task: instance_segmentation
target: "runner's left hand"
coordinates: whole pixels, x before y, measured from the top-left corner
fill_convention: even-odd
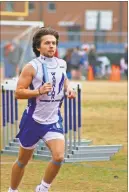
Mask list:
[[[67,97],[71,99],[76,97],[76,91],[74,89],[70,88],[68,89],[67,90]]]

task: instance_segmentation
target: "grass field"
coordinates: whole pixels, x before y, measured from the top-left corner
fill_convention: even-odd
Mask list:
[[[127,82],[114,83],[110,82],[102,81],[94,82],[83,82],[82,113],[82,120],[83,124],[82,137],[93,140],[93,144],[123,144],[123,149],[113,157],[110,161],[104,162],[88,162],[68,164],[64,164],[59,174],[53,183],[50,192],[127,192]],[[47,163],[37,160],[32,160],[27,167],[23,180],[19,187],[19,192],[33,192],[35,187],[40,181],[44,172]],[[2,155],[1,160],[1,192],[7,192],[9,185],[10,175],[12,164],[16,157]],[[20,103],[20,110],[23,111],[24,102],[22,100]]]

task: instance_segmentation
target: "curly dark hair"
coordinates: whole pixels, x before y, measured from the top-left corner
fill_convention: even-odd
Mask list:
[[[36,32],[33,37],[33,41],[32,46],[34,54],[35,52],[36,57],[40,56],[40,52],[36,49],[40,47],[41,39],[43,36],[48,35],[53,35],[56,39],[56,43],[58,46],[59,36],[58,32],[53,29],[49,27],[42,27],[40,28],[36,31]]]

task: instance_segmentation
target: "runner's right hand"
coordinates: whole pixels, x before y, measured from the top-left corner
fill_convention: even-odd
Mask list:
[[[51,92],[52,88],[52,85],[49,83],[45,83],[38,89],[40,94],[40,95],[44,94],[48,94],[46,93]]]

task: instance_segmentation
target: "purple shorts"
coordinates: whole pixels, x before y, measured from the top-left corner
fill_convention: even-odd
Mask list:
[[[54,132],[63,134],[63,129],[62,122],[59,121],[59,122],[51,124],[40,124],[33,119],[32,116],[33,115],[28,114],[26,110],[24,112],[19,126],[20,130],[16,137],[17,138],[19,138],[20,142],[23,147],[30,147],[34,145],[41,139],[42,139],[45,134],[49,132]],[[57,125],[58,123],[58,127]]]

